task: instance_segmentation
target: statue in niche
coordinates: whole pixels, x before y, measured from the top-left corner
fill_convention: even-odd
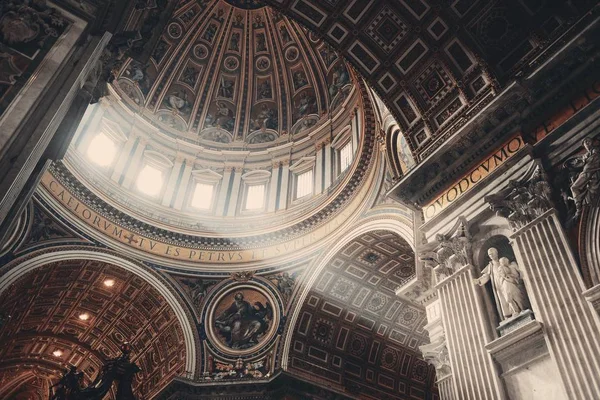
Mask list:
[[[583,145],[586,151],[585,155],[569,159],[564,165],[569,169],[573,169],[580,171],[576,178],[572,181],[570,187],[572,195],[571,199],[575,202],[576,212],[572,219],[576,220],[580,217],[583,206],[591,204],[600,194],[600,146],[591,138],[587,138],[583,140]]]
[[[475,284],[482,286],[491,281],[498,311],[502,319],[506,319],[517,316],[524,310],[529,308],[528,298],[522,283],[517,262],[510,263],[507,257],[503,257],[499,258],[498,250],[492,246],[487,253],[490,259],[489,264],[483,269],[481,277],[473,280]]]

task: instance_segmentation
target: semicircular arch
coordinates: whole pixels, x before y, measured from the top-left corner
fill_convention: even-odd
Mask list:
[[[4,272],[0,277],[0,295],[14,283],[26,274],[46,265],[63,261],[83,260],[103,262],[125,270],[137,276],[145,281],[163,297],[175,315],[182,329],[186,354],[185,367],[186,374],[195,374],[197,366],[196,361],[198,357],[196,345],[198,341],[197,333],[193,328],[193,320],[191,315],[185,308],[182,302],[168,286],[165,280],[154,271],[138,263],[106,250],[92,250],[79,247],[68,248],[63,247],[54,249],[46,249],[19,257],[2,268]]]

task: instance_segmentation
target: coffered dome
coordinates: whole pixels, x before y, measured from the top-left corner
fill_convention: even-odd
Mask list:
[[[130,107],[146,119],[172,136],[203,145],[231,149],[260,148],[303,138],[316,126],[327,121],[330,113],[338,110],[353,88],[352,78],[343,60],[326,44],[270,7],[264,7],[257,1],[183,1],[173,15],[146,65],[133,60],[128,61],[121,70],[115,86]]]

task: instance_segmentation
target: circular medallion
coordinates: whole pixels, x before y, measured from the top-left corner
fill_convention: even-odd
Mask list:
[[[206,322],[207,334],[212,345],[223,354],[237,357],[255,354],[272,342],[280,323],[281,303],[279,299],[275,297],[274,291],[265,285],[258,282],[245,282],[232,284],[214,296],[207,307]]]
[[[263,72],[267,70],[271,65],[270,59],[269,58],[265,56],[260,56],[256,61],[256,67],[259,71]]]
[[[174,39],[179,39],[182,35],[183,31],[182,27],[178,23],[174,22],[170,24],[169,25],[167,31],[170,37]]]
[[[193,54],[196,58],[201,59],[205,59],[208,55],[208,51],[207,47],[203,44],[196,44],[193,49]]]
[[[295,47],[289,47],[286,51],[285,53],[285,57],[287,61],[292,62],[296,61],[298,59],[299,53],[298,49]]]
[[[239,66],[239,62],[237,58],[233,56],[228,56],[224,61],[224,68],[230,71],[235,71],[237,70]]]

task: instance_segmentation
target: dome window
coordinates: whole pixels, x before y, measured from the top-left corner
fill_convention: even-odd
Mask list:
[[[101,131],[90,141],[86,154],[90,161],[102,167],[106,167],[112,164],[117,154],[117,147],[114,141]]]
[[[149,196],[156,197],[160,193],[163,183],[163,171],[151,165],[147,164],[142,168],[139,174],[137,179],[136,186],[139,191]]]
[[[265,184],[259,184],[257,185],[252,185],[248,186],[246,198],[245,209],[248,210],[258,210],[264,208],[265,192]]]
[[[213,184],[198,182],[195,186],[190,205],[194,208],[202,210],[208,210],[212,207],[215,185]]]
[[[313,170],[311,169],[298,175],[297,174],[296,185],[296,199],[302,198],[309,195],[313,193],[313,185],[314,187],[313,178]]]
[[[349,141],[340,149],[339,154],[339,163],[340,161],[339,169],[340,173],[342,173],[349,167],[352,162],[353,154],[353,148],[352,143],[353,142]]]

